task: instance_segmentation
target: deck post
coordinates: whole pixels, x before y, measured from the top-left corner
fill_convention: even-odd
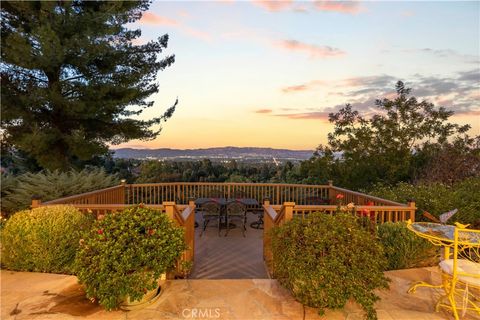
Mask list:
[[[333,188],[333,180],[328,180],[328,197],[330,204],[334,203],[335,195]]]
[[[276,187],[276,197],[275,201],[272,201],[277,204],[281,204],[280,193],[280,187],[278,184]]]
[[[125,204],[126,202],[126,179],[122,179],[121,181],[121,185],[123,188],[121,189],[119,203],[121,204]]]
[[[415,200],[411,199],[408,202],[408,207],[410,207],[409,219],[413,222],[415,222],[415,217],[416,205]]]
[[[191,210],[190,216],[188,218],[184,227],[185,229],[185,240],[189,248],[186,251],[185,261],[193,262],[195,254],[195,210],[196,206],[194,198],[190,197],[189,199],[188,197],[188,204]]]
[[[266,208],[266,206],[270,206],[270,198],[266,197],[263,199],[263,204]]]
[[[172,220],[170,221],[175,221],[174,218],[174,212],[175,202],[169,201],[168,202],[164,202],[162,203],[164,207],[166,215]]]
[[[195,208],[196,206],[195,202],[195,198],[191,197],[189,198],[188,199],[188,205],[191,207]]]
[[[31,209],[33,209],[41,206],[42,200],[41,202],[41,197],[36,195],[35,195],[31,197],[32,202],[31,205]]]
[[[293,210],[295,206],[295,202],[284,202],[283,207],[284,205],[285,210],[284,217],[283,221],[285,222],[289,221],[293,219]]]
[[[271,239],[270,230],[274,227],[274,223],[271,217],[267,211],[267,208],[270,207],[270,199],[266,197],[263,200],[264,219],[263,242],[263,258],[269,274],[271,277],[273,274],[272,255],[271,246]]]

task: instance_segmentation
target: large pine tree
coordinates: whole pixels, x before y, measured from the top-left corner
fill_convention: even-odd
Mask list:
[[[108,144],[116,144],[133,139],[152,139],[159,134],[160,123],[172,116],[177,102],[156,118],[141,121],[138,116],[144,109],[152,106],[153,102],[146,99],[158,91],[157,73],[173,63],[174,55],[161,57],[160,53],[167,47],[168,34],[142,45],[135,45],[133,41],[141,36],[141,30],[130,30],[126,25],[141,18],[142,12],[148,9],[149,3],[145,1],[27,1],[23,2],[1,1],[1,104],[2,144],[12,145],[16,149],[34,159],[41,167],[51,169],[65,169],[80,165],[85,161],[108,152]]]

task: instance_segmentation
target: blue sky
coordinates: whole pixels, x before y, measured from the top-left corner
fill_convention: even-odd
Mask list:
[[[326,134],[333,129],[326,116],[348,102],[367,116],[373,112],[371,107],[375,98],[392,97],[395,82],[400,79],[413,89],[413,94],[455,111],[454,121],[473,125],[471,134],[480,135],[480,2],[365,2],[319,1],[313,2],[285,1],[266,2],[262,1],[171,2],[155,1],[140,21],[132,26],[142,29],[141,43],[168,33],[170,38],[167,54],[176,54],[176,63],[159,74],[160,93],[153,97],[156,105],[144,113],[144,118],[158,115],[179,96],[179,106],[172,119],[165,123],[161,135],[152,142],[132,141],[121,146],[191,148],[232,145],[239,146],[265,146],[298,149],[314,149],[318,144],[326,142]]]

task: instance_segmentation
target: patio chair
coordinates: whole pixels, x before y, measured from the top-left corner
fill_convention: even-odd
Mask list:
[[[218,231],[218,235],[220,236],[221,226],[221,208],[220,204],[214,201],[210,201],[203,203],[200,207],[200,212],[202,216],[203,220],[203,228],[201,233],[200,236],[202,236],[206,229],[210,220],[217,220]]]
[[[258,215],[258,220],[255,221],[250,223],[250,227],[256,229],[263,229],[264,227],[264,219],[263,221],[264,216],[264,212],[263,210],[259,210],[254,213]]]
[[[242,190],[235,190],[231,195],[230,199],[231,198],[237,200],[248,198],[247,192],[246,192]],[[246,205],[246,209],[247,213],[250,212],[254,212],[257,208],[257,206],[255,205]]]
[[[221,198],[225,197],[225,195],[223,191],[219,189],[212,189],[207,192],[207,196],[210,198]]]
[[[453,255],[452,259],[448,259],[441,261],[439,265],[442,271],[443,285],[446,295],[440,299],[435,309],[444,308],[449,309],[453,314],[456,320],[459,320],[459,310],[463,315],[469,310],[475,311],[480,317],[480,230],[467,229],[456,227],[454,233]]]
[[[227,236],[229,231],[229,225],[231,220],[240,220],[242,223],[242,228],[243,226],[242,232],[244,237],[245,237],[246,227],[246,218],[247,220],[246,213],[247,213],[245,204],[244,204],[239,201],[232,201],[227,204],[226,209],[226,222],[227,230],[225,236]]]
[[[232,198],[246,198],[246,192],[242,190],[235,190],[232,195]]]
[[[307,205],[329,205],[330,203],[329,199],[326,199],[322,197],[318,196],[308,196],[304,198],[304,204]]]

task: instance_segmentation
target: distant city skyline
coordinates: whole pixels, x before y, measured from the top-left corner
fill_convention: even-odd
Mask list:
[[[143,159],[165,161],[200,161],[204,159],[209,159],[213,161],[229,162],[231,160],[243,162],[256,162],[277,163],[288,161],[298,162],[311,158],[313,154],[313,150],[296,150],[250,147],[245,148],[241,147],[217,147],[213,148],[189,149],[175,149],[169,148],[147,149],[123,148],[115,149],[114,158],[139,159]]]
[[[144,112],[143,118],[158,116],[179,97],[179,104],[172,118],[163,125],[163,131],[157,139],[147,142],[133,141],[112,147],[159,148],[201,148],[229,146],[286,148],[300,150],[312,150],[321,143],[325,144],[332,127],[328,122],[328,113],[337,111],[348,102],[365,115],[372,114],[373,101],[377,98],[394,97],[394,85],[399,79],[414,90],[412,95],[426,99],[438,106],[444,106],[456,113],[452,121],[472,124],[471,135],[480,135],[480,5],[479,1],[461,2],[413,2],[321,1],[309,2],[287,1],[275,2],[253,1],[171,2],[155,1],[139,22],[131,26],[143,30],[139,43],[157,38],[166,33],[170,36],[167,54],[175,54],[177,62],[159,74],[160,92],[152,98],[156,104]]]

